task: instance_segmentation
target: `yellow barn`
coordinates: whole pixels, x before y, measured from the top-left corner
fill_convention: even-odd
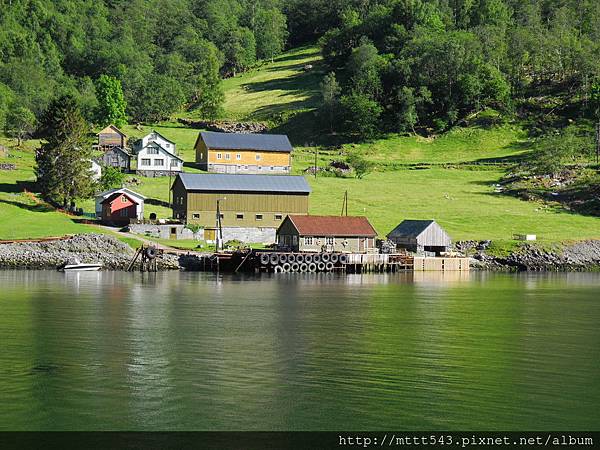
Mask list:
[[[200,168],[209,172],[223,173],[270,174],[288,174],[291,170],[291,153],[293,149],[288,137],[284,135],[260,134],[201,132],[195,144],[196,161]]]

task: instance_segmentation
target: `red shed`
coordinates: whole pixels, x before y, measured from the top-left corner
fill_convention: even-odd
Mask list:
[[[106,222],[128,224],[131,219],[137,219],[137,214],[138,202],[131,196],[122,192],[116,192],[101,202],[102,210],[101,219]]]

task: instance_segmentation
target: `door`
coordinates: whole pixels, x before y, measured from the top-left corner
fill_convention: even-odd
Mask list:
[[[208,228],[204,230],[204,239],[207,241],[215,241],[216,237],[216,231],[217,230]]]
[[[170,227],[170,233],[169,238],[172,239],[177,239],[177,227]]]

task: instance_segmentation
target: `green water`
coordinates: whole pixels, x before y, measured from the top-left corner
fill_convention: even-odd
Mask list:
[[[189,273],[140,274],[110,273],[69,274],[24,271],[0,273],[0,430],[360,430],[533,430],[555,429],[600,430],[600,274],[507,275],[489,273],[350,276],[289,275],[250,277]]]

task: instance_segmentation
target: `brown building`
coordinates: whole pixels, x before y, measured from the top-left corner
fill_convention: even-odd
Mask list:
[[[112,167],[117,168],[126,173],[130,172],[131,168],[131,155],[127,151],[120,147],[116,146],[106,150],[100,159],[101,164],[107,167]]]
[[[182,173],[177,176],[172,187],[173,195],[173,217],[191,224],[196,224],[209,229],[216,227],[217,203],[221,212],[221,227],[250,228],[272,228],[274,238],[274,231],[288,214],[304,215],[308,213],[308,199],[311,189],[303,176],[236,175],[226,174],[196,174]]]
[[[205,132],[201,132],[195,144],[196,156],[196,161],[200,168],[209,172],[226,173],[276,174],[286,174],[291,172],[291,153],[293,149],[289,140],[286,135],[256,134]]]
[[[374,249],[377,233],[366,217],[336,216],[309,216],[289,215],[283,222],[277,231],[277,241],[280,247],[290,249],[294,251],[316,252],[327,251],[361,253]]]
[[[98,138],[98,144],[97,142],[98,149],[105,151],[111,149],[115,147],[126,148],[127,140],[127,135],[120,130],[115,126],[111,124],[103,129],[97,134]]]

